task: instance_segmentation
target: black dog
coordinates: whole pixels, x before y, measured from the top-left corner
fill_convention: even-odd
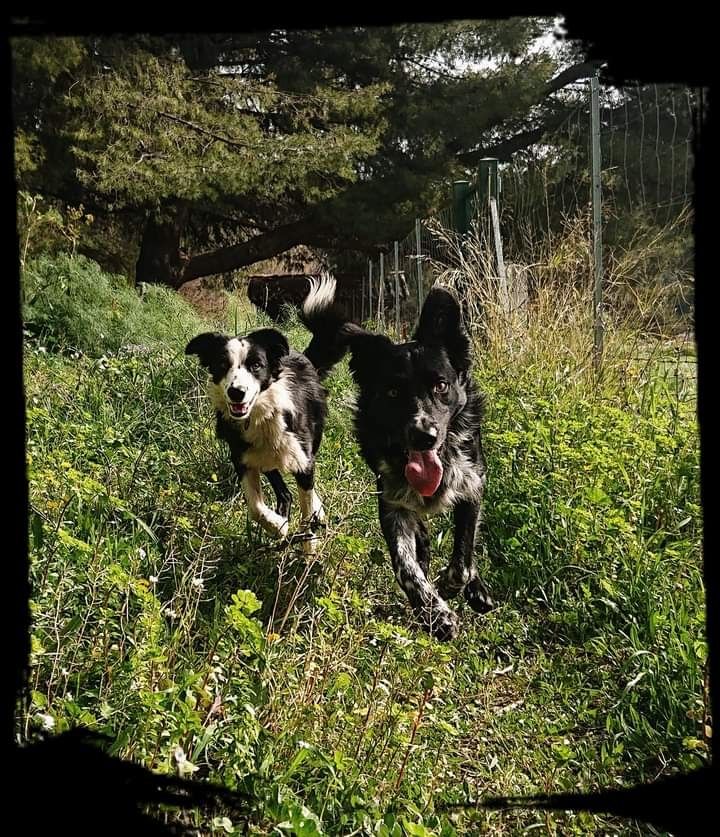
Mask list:
[[[313,285],[313,294],[304,305],[304,321],[314,336],[305,354],[323,376],[349,351],[351,371],[358,389],[355,429],[363,457],[378,479],[380,523],[392,557],[395,575],[424,627],[440,640],[450,640],[457,634],[459,622],[444,600],[462,594],[476,612],[485,612],[493,606],[487,590],[477,575],[474,547],[486,477],[480,434],[483,401],[471,378],[470,341],[463,328],[460,307],[452,294],[438,287],[431,290],[425,302],[413,341],[400,345],[349,322],[333,301],[336,280],[326,278]],[[429,580],[430,542],[423,518],[453,508],[455,533],[451,562],[441,573],[437,590]]]
[[[323,504],[314,489],[315,458],[320,445],[327,413],[326,392],[312,363],[303,355],[289,348],[286,338],[276,329],[261,329],[242,337],[231,337],[218,333],[203,333],[191,340],[185,350],[185,354],[195,354],[211,376],[209,391],[217,416],[217,436],[228,444],[232,461],[248,504],[250,516],[276,537],[287,537],[291,502],[291,494],[280,471],[291,472],[297,481],[302,523],[313,529],[324,520]],[[276,495],[276,510],[269,509],[264,500],[260,478],[264,473]],[[314,286],[305,304],[310,312],[322,288]],[[314,552],[315,541],[312,537],[303,541],[305,552]]]

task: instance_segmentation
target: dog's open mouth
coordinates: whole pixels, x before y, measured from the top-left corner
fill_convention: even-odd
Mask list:
[[[409,484],[424,497],[430,497],[435,493],[442,479],[443,473],[443,467],[438,455],[437,449],[418,451],[408,450],[408,461],[404,473]]]
[[[234,402],[228,402],[228,409],[231,415],[236,418],[243,418],[247,416],[251,406],[251,402],[240,403]]]

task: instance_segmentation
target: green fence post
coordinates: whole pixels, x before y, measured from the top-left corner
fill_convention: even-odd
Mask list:
[[[460,236],[466,234],[470,226],[468,208],[468,198],[470,191],[470,185],[469,181],[463,180],[453,182],[453,218],[455,230]]]

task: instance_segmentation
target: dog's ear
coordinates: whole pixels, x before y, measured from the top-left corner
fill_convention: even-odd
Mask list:
[[[207,332],[196,336],[189,342],[185,349],[185,355],[197,355],[200,363],[203,367],[208,368],[214,358],[223,351],[229,337],[218,332]]]
[[[387,357],[387,349],[393,345],[391,340],[385,336],[371,333],[356,327],[348,340],[350,355],[349,367],[355,381],[360,388],[370,388],[379,377],[378,372]]]
[[[422,309],[419,323],[412,339],[424,345],[442,346],[446,350],[451,362],[458,373],[466,373],[471,364],[470,342],[463,325],[461,308],[455,296],[445,288],[435,287],[429,292]]]
[[[274,376],[278,373],[281,359],[289,354],[290,348],[286,338],[280,331],[270,328],[266,328],[255,331],[248,335],[248,339],[262,346],[266,353],[270,370]]]

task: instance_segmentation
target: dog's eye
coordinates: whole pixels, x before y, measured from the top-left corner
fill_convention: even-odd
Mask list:
[[[438,381],[434,386],[434,393],[441,394],[446,392],[448,388],[448,385],[446,381]]]
[[[396,398],[398,395],[398,391],[396,388],[392,388],[387,391],[387,395],[391,398]]]
[[[256,372],[260,370],[262,367],[262,363],[260,362],[253,362],[255,363],[251,364],[250,369],[252,372]]]

